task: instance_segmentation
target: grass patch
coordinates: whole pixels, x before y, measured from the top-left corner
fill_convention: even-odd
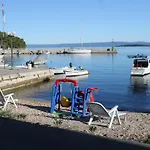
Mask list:
[[[26,116],[25,114],[15,114],[10,111],[11,110],[7,110],[5,111],[0,111],[0,117],[8,118],[13,119],[19,120],[23,120],[27,117]]]
[[[97,127],[93,126],[89,126],[89,131],[93,133],[97,130]]]
[[[54,122],[53,123],[57,126],[61,125],[63,122],[62,120],[55,118],[54,117]]]
[[[148,135],[147,139],[144,140],[143,143],[148,144],[150,144],[150,135]]]

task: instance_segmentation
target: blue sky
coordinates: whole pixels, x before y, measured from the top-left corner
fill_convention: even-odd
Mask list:
[[[11,31],[15,31],[17,35],[25,40],[27,44],[49,44],[72,43],[79,43],[82,36],[82,38],[84,43],[91,42],[108,42],[114,39],[114,41],[145,41],[150,42],[150,0],[86,0],[11,0],[4,0],[0,2],[4,4],[6,21],[5,28],[5,32]],[[2,22],[1,25],[1,30],[3,30],[2,27]]]

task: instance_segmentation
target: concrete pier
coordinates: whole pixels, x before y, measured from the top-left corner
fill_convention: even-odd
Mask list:
[[[26,55],[26,54],[28,55],[32,55],[47,54],[65,54],[64,52],[70,48],[58,48],[56,49],[42,49],[38,50],[26,49],[19,49],[21,50],[15,49],[13,50],[13,54]],[[100,54],[116,54],[117,52],[117,50],[115,49],[112,50],[112,48],[88,48],[86,49],[91,49],[91,54],[95,54],[93,53]],[[10,54],[11,54],[11,51],[9,50],[5,50],[5,53]],[[4,51],[1,51],[0,54],[3,55],[4,55]]]
[[[96,49],[92,49],[91,53],[93,54],[97,53],[95,54],[114,54],[118,53],[116,49],[112,50],[109,48],[98,49],[100,48]]]
[[[37,68],[28,69],[24,68],[15,68],[12,70],[9,68],[3,69],[5,68],[0,67],[0,88],[4,89],[11,89],[32,84],[39,82],[41,82],[45,80],[53,80],[54,76],[54,74],[52,70],[51,69]]]

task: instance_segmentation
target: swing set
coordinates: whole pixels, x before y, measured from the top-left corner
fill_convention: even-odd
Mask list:
[[[78,82],[76,80],[68,79],[64,78],[66,79],[57,79],[55,82],[55,83],[52,88],[52,95],[51,102],[50,113],[52,113],[52,114],[56,111],[60,111],[61,106],[64,107],[71,107],[70,112],[71,115],[77,115],[81,117],[89,116],[90,115],[86,103],[90,101],[94,102],[94,97],[92,92],[98,90],[98,88],[85,88],[85,89],[83,92],[78,86]],[[74,85],[73,87],[71,99],[69,101],[66,97],[62,96],[61,95],[61,91],[60,84],[61,82],[66,83],[64,82],[71,83]]]

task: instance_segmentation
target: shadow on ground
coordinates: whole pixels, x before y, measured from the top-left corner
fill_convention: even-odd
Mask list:
[[[19,121],[3,118],[0,117],[0,149],[4,150],[8,150],[12,149],[17,150],[29,150],[33,149],[40,150],[46,150],[50,149],[61,150],[80,150],[78,149],[86,150],[90,150],[103,149],[108,150],[112,149],[117,150],[143,150],[150,149],[150,147],[146,146],[146,145],[129,142],[117,140],[113,140],[108,138],[94,136],[87,134],[71,131],[57,128],[42,126],[35,124],[27,123]]]

